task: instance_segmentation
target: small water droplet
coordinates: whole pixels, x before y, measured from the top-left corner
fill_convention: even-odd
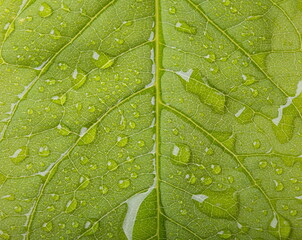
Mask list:
[[[85,176],[81,176],[80,179],[79,183],[80,185],[78,189],[81,190],[87,188],[87,187],[90,183],[90,179],[89,177],[84,175]]]
[[[171,14],[175,14],[176,12],[176,8],[173,6],[172,5],[169,9],[169,13]]]
[[[70,134],[71,132],[69,128],[63,125],[59,124],[57,127],[58,130],[60,135],[66,136]]]
[[[259,149],[261,145],[261,143],[259,139],[256,139],[255,141],[254,139],[253,146],[255,149]]]
[[[268,163],[267,165],[267,161],[260,161],[258,165],[259,165],[259,167],[263,169],[267,167]]]
[[[15,164],[17,164],[21,162],[26,158],[29,156],[29,150],[27,146],[23,146],[21,147],[14,152],[13,155],[10,156],[11,161]]]
[[[93,127],[89,129],[85,128],[85,127],[81,129],[80,137],[81,137],[79,142],[78,145],[86,145],[91,143],[95,140],[97,131],[97,127],[96,125],[94,126]]]
[[[83,71],[80,69],[75,69],[72,74],[71,78],[72,84],[73,82],[73,87],[74,89],[78,89],[85,83],[87,78],[87,74]]]
[[[20,213],[22,211],[22,207],[19,205],[18,205],[14,207],[14,211],[17,213]]]
[[[284,188],[284,186],[282,182],[275,180],[274,179],[275,186],[275,190],[278,191],[278,192],[283,190]]]
[[[243,85],[248,86],[249,86],[255,83],[256,82],[256,78],[253,76],[248,74],[244,74],[243,73],[242,78],[244,82]]]
[[[196,34],[197,32],[197,31],[196,27],[189,25],[187,22],[183,21],[178,21],[175,26],[176,30],[182,32],[190,34]]]
[[[109,190],[107,186],[103,185],[99,187],[99,189],[102,195],[103,194],[104,195],[108,193]]]
[[[202,177],[201,180],[202,183],[207,186],[207,185],[211,185],[213,181],[212,178],[208,177]]]
[[[216,57],[215,53],[211,52],[209,53],[205,56],[204,57],[208,62],[212,63],[216,61]]]
[[[107,169],[111,171],[113,171],[117,169],[118,167],[118,165],[116,161],[114,160],[109,160],[107,163]]]
[[[39,156],[45,157],[49,156],[50,152],[50,151],[47,145],[43,145],[43,146],[39,148]]]
[[[113,65],[114,61],[115,60],[104,53],[103,52],[97,53],[99,52],[93,52],[93,59],[96,66],[101,69],[105,69],[111,67]]]
[[[53,103],[55,103],[59,105],[62,105],[63,106],[67,99],[67,98],[66,94],[61,94],[63,95],[58,95],[54,96],[51,98]]]
[[[50,220],[50,222],[46,222],[42,225],[42,229],[47,232],[50,232],[53,228],[53,224]]]
[[[51,16],[53,12],[53,9],[48,4],[44,2],[45,3],[43,3],[40,5],[38,13],[40,17],[46,18],[47,17]]]
[[[4,239],[5,240],[9,240],[11,237],[9,234],[1,230],[0,231],[0,238]]]
[[[74,197],[73,199],[67,202],[65,210],[66,213],[70,213],[74,211],[76,208],[78,203],[76,199]]]
[[[123,189],[128,188],[130,186],[131,182],[129,179],[120,179],[118,182],[118,186]]]
[[[129,139],[128,136],[127,136],[123,134],[122,134],[118,136],[117,139],[117,146],[121,147],[125,147],[128,143]]]
[[[50,31],[50,36],[51,38],[56,40],[61,38],[62,37],[60,31],[57,29],[55,28]]]
[[[99,222],[92,223],[89,221],[88,220],[85,224],[85,227],[83,228],[87,229],[85,233],[84,232],[84,236],[89,236],[95,234],[99,227]]]
[[[212,172],[215,174],[220,174],[222,170],[220,165],[213,165],[215,164],[211,165]]]
[[[190,160],[191,156],[191,152],[190,147],[184,144],[175,144],[172,149],[170,156],[171,161],[175,164],[181,165],[188,164]]]

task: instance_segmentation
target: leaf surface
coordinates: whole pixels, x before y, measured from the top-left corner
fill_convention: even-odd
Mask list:
[[[195,239],[256,239],[271,240],[300,239],[302,234],[301,215],[302,191],[301,166],[302,66],[301,37],[302,5],[300,0],[244,0],[101,0],[54,1],[38,0],[1,0],[0,5],[0,144],[0,239]]]

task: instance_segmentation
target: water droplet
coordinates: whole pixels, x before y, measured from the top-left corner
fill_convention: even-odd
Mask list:
[[[55,210],[55,209],[54,205],[49,205],[51,206],[47,206],[46,210],[47,208],[47,211],[50,211],[51,212]]]
[[[45,3],[43,3],[40,5],[38,13],[40,17],[46,18],[47,17],[51,16],[53,12],[53,9],[48,4],[44,2]]]
[[[59,124],[57,127],[57,128],[59,132],[59,134],[64,135],[62,136],[66,136],[70,134],[71,132],[69,128],[63,125]]]
[[[192,198],[200,211],[204,213],[210,217],[228,219],[234,219],[239,213],[239,207],[238,196],[234,189],[230,188],[223,191],[213,191],[209,189],[204,190],[201,195],[193,195]]]
[[[190,147],[184,144],[175,144],[172,149],[170,156],[171,161],[175,164],[180,165],[188,164],[190,160],[191,156],[191,152]]]
[[[120,45],[124,43],[125,41],[122,39],[115,38],[115,40],[119,45],[120,43]]]
[[[121,134],[123,135],[119,135],[117,138],[117,146],[121,147],[125,147],[128,143],[129,139],[128,140],[128,136]]]
[[[254,139],[253,146],[255,149],[259,149],[261,145],[261,143],[259,139],[256,139],[255,141]]]
[[[53,225],[51,221],[50,222],[46,222],[42,225],[42,229],[47,232],[49,232],[53,229]]]
[[[1,230],[0,231],[0,238],[2,239],[9,240],[11,238],[9,234]]]
[[[67,202],[65,211],[66,213],[70,213],[74,211],[76,208],[78,203],[76,199],[74,197],[73,199]]]
[[[92,224],[89,220],[88,222],[85,223],[85,229],[87,229],[85,233],[84,232],[84,236],[89,236],[95,233],[96,233],[97,229],[98,231],[99,226],[99,222],[96,222]]]
[[[207,186],[207,185],[211,185],[213,181],[212,178],[208,177],[202,177],[201,180],[202,183]]]
[[[101,69],[105,69],[108,68],[113,65],[114,61],[115,60],[104,53],[103,52],[99,53],[97,52],[93,52],[93,59],[96,66]]]
[[[27,146],[23,146],[21,147],[14,152],[14,154],[10,156],[11,161],[15,164],[17,164],[21,162],[26,158],[29,156],[29,150]]]
[[[200,74],[200,71],[198,70],[189,69],[187,72],[180,71],[175,73],[181,77],[182,83],[185,86],[186,90],[198,96],[200,100],[200,101],[209,106],[216,112],[220,113],[224,113],[225,107],[226,98],[224,94],[216,89],[204,83]]]
[[[51,38],[56,40],[61,38],[62,37],[60,31],[57,29],[55,28],[50,31],[50,36]]]
[[[216,57],[215,53],[211,52],[209,53],[205,56],[204,57],[208,62],[212,63],[216,61]]]
[[[197,32],[197,31],[196,27],[189,25],[187,22],[183,21],[178,21],[175,26],[176,30],[182,32],[190,34],[196,34]]]
[[[81,129],[80,137],[81,137],[79,142],[78,145],[86,145],[91,143],[95,140],[97,131],[97,127],[96,125],[94,126],[93,127],[89,129],[85,128],[85,127]]]
[[[50,151],[47,145],[43,145],[43,146],[39,148],[39,156],[44,157],[45,157],[49,156],[50,152]]]
[[[243,85],[248,86],[249,86],[255,83],[256,82],[256,78],[253,76],[248,74],[244,74],[243,73],[242,78],[244,82]]]
[[[145,146],[145,141],[143,140],[139,140],[138,142],[138,146],[143,147]]]
[[[173,6],[172,5],[169,9],[169,13],[171,14],[175,14],[176,12],[176,8]]]
[[[290,210],[290,215],[295,216],[297,215],[297,210]]]
[[[58,64],[58,68],[63,71],[67,70],[68,66],[67,64],[63,62],[59,62]]]
[[[54,96],[51,98],[53,103],[55,103],[59,105],[62,105],[63,106],[66,101],[67,97],[66,94],[61,94],[63,95],[58,95]]]
[[[85,83],[87,78],[87,74],[85,72],[80,69],[75,69],[73,73],[72,74],[71,80],[73,84],[73,88],[75,89],[78,89]]]
[[[274,179],[275,186],[275,190],[278,191],[282,191],[284,188],[284,186],[282,182],[275,180]]]
[[[128,188],[130,186],[131,182],[129,179],[122,179],[118,181],[118,186],[123,189]]]
[[[22,211],[22,207],[19,205],[18,205],[14,207],[14,211],[17,213],[20,213]]]
[[[81,176],[80,178],[80,182],[79,180],[80,185],[78,189],[81,190],[86,188],[90,183],[90,179],[89,177],[84,175],[85,176]]]
[[[118,166],[117,162],[113,160],[109,160],[107,163],[107,169],[111,171],[113,171],[117,169],[118,167]]]
[[[217,233],[220,238],[225,239],[229,239],[232,235],[231,231],[229,230],[223,230],[221,231],[220,231]]]
[[[262,169],[267,167],[267,161],[260,161],[259,163],[259,167],[262,168]]]
[[[195,175],[193,174],[190,176],[188,176],[188,183],[193,185],[194,184],[196,183],[197,179]]]
[[[103,194],[104,195],[108,193],[109,190],[107,186],[103,185],[99,187],[99,189],[102,195]]]
[[[181,215],[187,215],[187,210],[183,209],[181,209],[180,212]]]
[[[136,123],[132,121],[129,121],[129,124],[130,128],[134,129],[136,127]]]
[[[213,165],[215,164],[211,165],[212,172],[215,174],[220,174],[222,170],[220,165]]]
[[[291,231],[291,226],[289,222],[283,217],[281,215],[277,215],[275,212],[272,220],[270,223],[269,230],[276,238],[284,240],[289,238]]]

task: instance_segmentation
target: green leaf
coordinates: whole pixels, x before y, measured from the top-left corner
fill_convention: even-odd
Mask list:
[[[301,176],[302,116],[302,4],[300,0],[101,0],[13,0],[0,0],[0,239],[106,239],[129,240],[160,239],[226,239],[299,240],[302,234],[302,180]]]

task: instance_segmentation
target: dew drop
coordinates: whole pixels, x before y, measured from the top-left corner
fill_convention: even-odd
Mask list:
[[[223,239],[229,239],[232,235],[231,231],[229,230],[223,230],[221,231],[220,231],[217,233],[220,238]]]
[[[19,205],[18,205],[14,207],[14,211],[17,213],[20,213],[22,211],[22,207]]]
[[[58,105],[62,105],[63,106],[66,101],[67,97],[66,94],[61,94],[63,95],[58,95],[54,96],[51,98],[52,102],[58,104]]]
[[[118,136],[117,139],[117,146],[121,147],[125,147],[128,143],[129,139],[128,136],[127,136],[123,134],[122,134]]]
[[[211,52],[209,53],[205,56],[204,57],[208,62],[212,63],[216,61],[216,57],[215,53]]]
[[[222,170],[220,165],[213,165],[215,164],[211,165],[212,172],[215,174],[220,174]]]
[[[113,171],[117,169],[118,167],[118,165],[116,161],[114,160],[109,160],[107,163],[107,168],[109,171]]]
[[[67,202],[65,210],[66,213],[70,213],[74,211],[76,209],[77,205],[78,204],[76,199],[74,197],[73,199]]]
[[[57,131],[58,130],[60,135],[65,136],[69,135],[71,132],[69,128],[63,125],[59,124],[57,127]]]
[[[50,220],[50,222],[46,222],[42,225],[42,229],[47,232],[50,232],[53,228],[53,224]]]
[[[259,168],[263,169],[267,167],[267,161],[260,161],[258,165],[259,165]]]
[[[255,141],[254,139],[253,146],[255,149],[259,149],[261,145],[261,143],[259,139],[256,139]]]
[[[39,154],[38,152],[39,156],[44,157],[45,157],[49,156],[50,152],[50,151],[47,145],[43,145],[43,146],[39,148]]]
[[[87,230],[86,231],[83,235],[85,236],[89,236],[95,234],[99,227],[99,222],[92,223],[89,221],[88,220],[85,224],[85,227],[83,227]]]
[[[279,192],[283,190],[284,188],[284,186],[282,182],[275,180],[274,179],[275,186],[275,190]]]
[[[45,3],[43,3],[40,5],[38,13],[40,17],[46,18],[47,17],[51,16],[53,12],[53,9],[48,4],[44,2]]]
[[[81,190],[87,188],[87,187],[90,183],[90,179],[89,177],[84,175],[85,176],[81,176],[80,178],[79,185],[80,183],[79,190]]]
[[[104,195],[108,193],[109,190],[107,186],[103,185],[99,187],[99,189],[102,195],[103,194]]]
[[[74,89],[78,89],[85,83],[87,78],[87,74],[83,71],[80,69],[75,69],[72,74],[71,79],[73,86]]]
[[[93,57],[92,55],[95,64],[98,68],[103,69],[109,68],[109,67],[113,65],[114,61],[115,60],[104,53],[103,52],[99,53],[97,52],[93,52]]]
[[[190,34],[196,34],[197,32],[197,31],[196,27],[194,27],[188,24],[187,22],[183,21],[178,21],[175,26],[176,30],[182,32]]]
[[[270,222],[269,229],[270,231],[276,238],[281,239],[288,239],[289,235],[290,237],[291,230],[291,226],[289,222],[283,217],[281,215],[277,215],[275,212],[272,221]]]
[[[185,144],[183,144],[179,143],[174,145],[171,151],[170,158],[173,164],[181,165],[188,164],[190,160],[191,156],[191,151],[189,147]]]
[[[254,76],[247,74],[243,74],[242,76],[243,82],[244,80],[243,85],[248,86],[249,86],[255,83],[256,82],[256,78]]]
[[[171,14],[175,14],[176,12],[176,8],[173,6],[172,5],[169,9],[169,13]]]
[[[50,31],[50,36],[51,38],[56,40],[61,38],[62,37],[60,31],[57,29],[55,28]]]
[[[0,231],[0,238],[2,239],[9,240],[11,238],[9,234],[1,230]]]
[[[128,188],[130,186],[131,182],[129,179],[120,179],[118,182],[118,186],[123,189]]]
[[[81,129],[80,137],[81,137],[79,142],[78,145],[86,145],[91,143],[95,140],[97,131],[97,127],[96,125],[94,126],[93,127],[89,129],[85,128],[85,127]]]
[[[11,161],[15,164],[17,164],[21,162],[26,158],[29,156],[29,150],[27,146],[23,146],[21,147],[14,152],[13,155],[10,156]]]

